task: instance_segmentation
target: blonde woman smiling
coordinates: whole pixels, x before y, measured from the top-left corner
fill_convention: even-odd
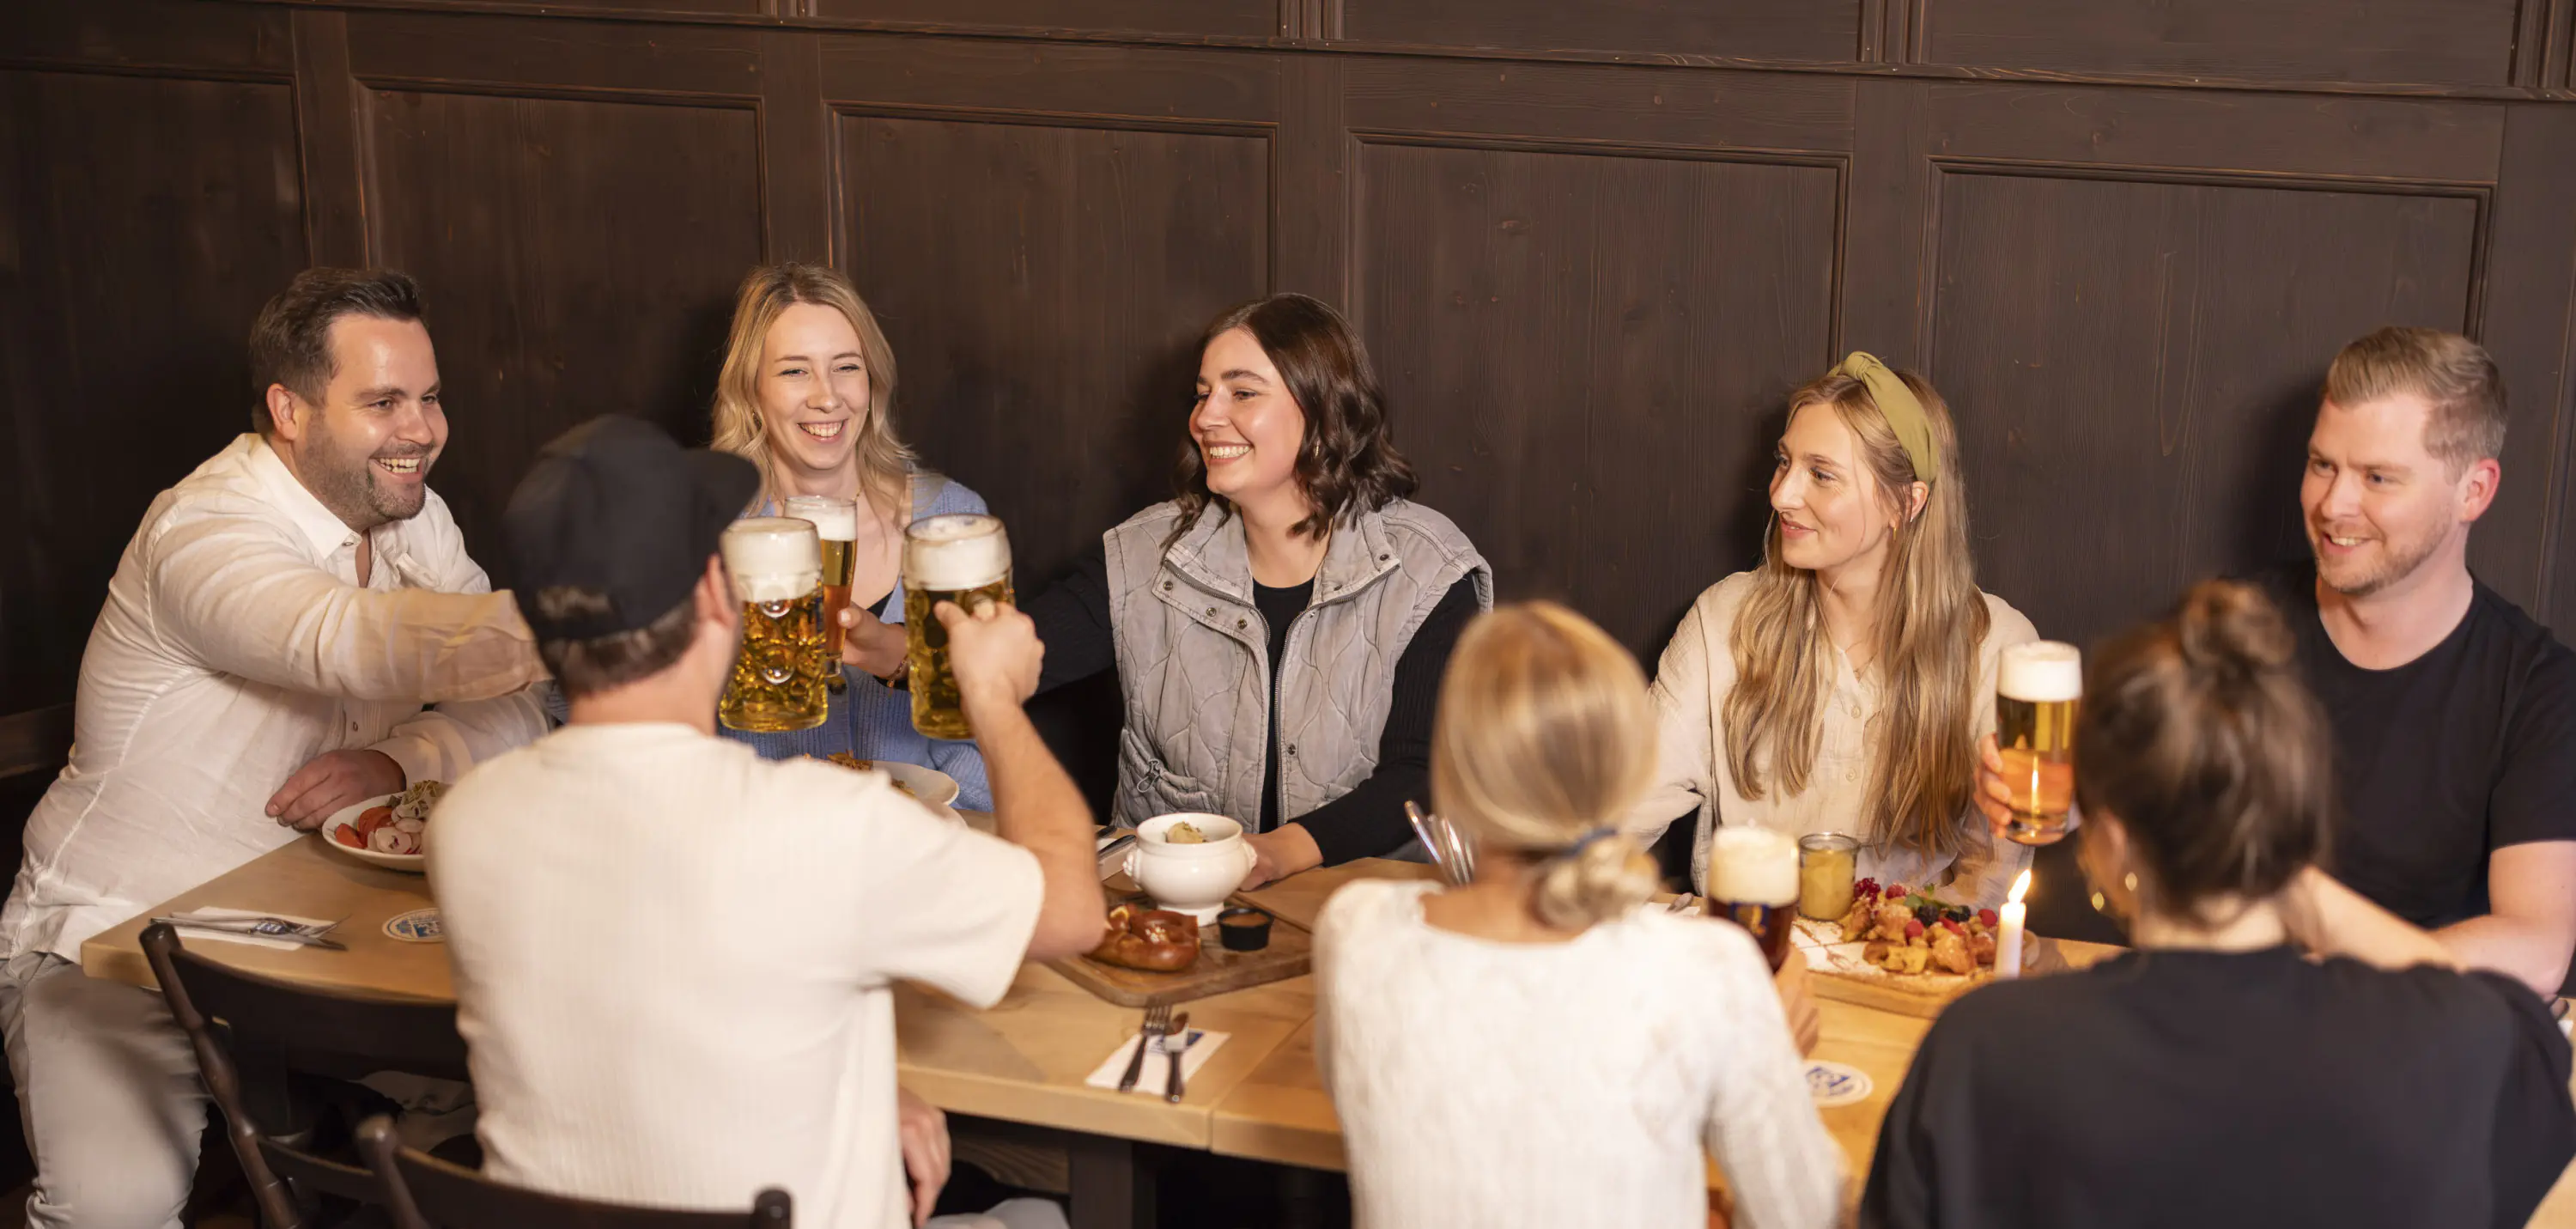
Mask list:
[[[856,499],[858,513],[850,607],[843,615],[848,688],[835,697],[825,725],[795,734],[725,734],[753,744],[767,759],[836,752],[934,767],[959,781],[958,807],[990,811],[991,795],[981,754],[973,742],[929,740],[911,727],[909,698],[885,684],[902,670],[906,641],[899,567],[903,526],[922,516],[988,510],[977,493],[922,468],[894,431],[891,415],[896,373],[892,351],[869,308],[842,274],[821,266],[786,263],[753,269],[739,289],[732,329],[713,407],[714,448],[752,460],[761,473],[760,494],[745,514],[774,515],[795,495]]]
[[[2037,638],[2027,618],[1974,584],[1965,502],[1948,408],[1927,381],[1859,353],[1794,394],[1769,491],[1773,514],[1760,567],[1725,578],[1699,596],[1662,657],[1653,691],[1663,752],[1658,784],[1630,815],[1630,832],[1658,834],[1678,817],[1696,823],[1693,881],[1704,881],[1710,835],[1718,824],[1756,824],[1795,834],[1839,830],[1862,838],[1861,874],[1888,884],[1938,887],[1954,903],[1995,904],[2028,858],[2024,848],[1995,841],[1971,808],[1977,737],[1992,730],[1997,660],[2002,647]]]

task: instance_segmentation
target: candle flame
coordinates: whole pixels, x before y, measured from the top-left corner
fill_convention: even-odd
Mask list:
[[[2031,869],[2025,868],[2019,874],[2008,891],[2008,904],[2021,904],[2031,881]]]

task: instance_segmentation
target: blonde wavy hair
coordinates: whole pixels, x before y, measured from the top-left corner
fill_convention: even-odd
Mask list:
[[[758,384],[767,334],[787,307],[801,303],[833,307],[848,319],[857,335],[869,383],[869,409],[858,425],[855,454],[863,497],[881,517],[896,521],[905,505],[916,455],[895,435],[889,412],[897,380],[892,350],[870,309],[842,273],[822,266],[789,262],[753,268],[739,286],[727,347],[713,403],[713,447],[751,460],[761,473],[760,503],[782,498],[766,421],[760,410]]]
[[[1953,422],[1945,402],[1922,376],[1903,370],[1896,374],[1921,403],[1932,429],[1941,468],[1920,514],[1897,523],[1875,597],[1870,656],[1881,682],[1882,707],[1869,724],[1872,766],[1864,819],[1869,840],[1929,853],[1955,853],[1963,840],[1959,820],[1971,804],[1975,752],[1970,731],[1980,676],[1979,651],[1991,619],[1975,580]],[[1824,696],[1834,672],[1832,647],[1823,625],[1818,576],[1784,563],[1776,515],[1765,536],[1765,557],[1729,635],[1737,679],[1723,703],[1724,750],[1738,790],[1755,800],[1775,788],[1790,798],[1805,792],[1822,734]],[[1829,406],[1852,432],[1881,510],[1892,514],[1906,508],[1917,473],[1886,417],[1863,382],[1838,374],[1817,379],[1791,395],[1790,416],[1810,406]]]
[[[1657,865],[1636,842],[1612,828],[1651,784],[1656,766],[1655,725],[1643,674],[1628,652],[1587,619],[1553,602],[1502,605],[1474,620],[1460,637],[1443,680],[1432,743],[1431,788],[1436,810],[1489,848],[1511,849],[1543,857],[1531,903],[1540,920],[1554,927],[1577,928],[1621,915],[1649,898],[1659,884]]]

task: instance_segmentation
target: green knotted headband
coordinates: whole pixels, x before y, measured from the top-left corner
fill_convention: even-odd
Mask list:
[[[1930,420],[1920,401],[1891,368],[1869,353],[1854,351],[1830,373],[1857,380],[1864,384],[1894,431],[1914,467],[1917,478],[1929,484],[1938,479],[1939,457]]]

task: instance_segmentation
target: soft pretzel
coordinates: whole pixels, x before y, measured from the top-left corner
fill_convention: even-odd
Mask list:
[[[1172,972],[1186,969],[1198,958],[1200,947],[1199,922],[1189,915],[1171,911],[1138,909],[1134,904],[1122,904],[1109,911],[1104,939],[1088,954],[1090,959],[1108,964],[1147,971]]]

